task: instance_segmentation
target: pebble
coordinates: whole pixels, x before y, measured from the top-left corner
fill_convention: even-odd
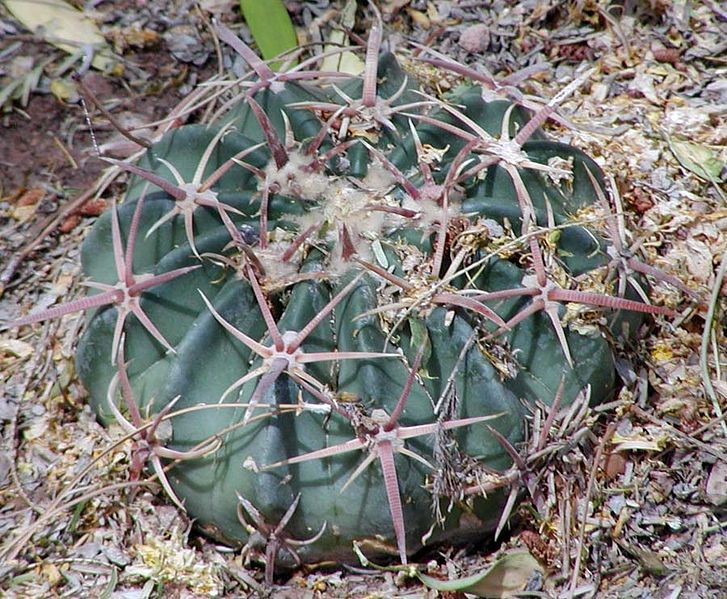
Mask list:
[[[483,23],[479,23],[468,27],[461,33],[458,44],[469,53],[482,53],[488,48],[490,41],[489,27]]]

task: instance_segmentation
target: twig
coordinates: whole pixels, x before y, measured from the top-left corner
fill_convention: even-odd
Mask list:
[[[723,432],[727,437],[727,424],[724,420],[722,410],[711,380],[708,364],[708,355],[710,338],[712,333],[715,314],[727,268],[727,250],[722,257],[721,263],[713,286],[700,349],[700,367],[704,389],[713,406],[716,416],[721,419],[721,424]],[[719,361],[719,356],[715,354],[715,361]]]
[[[725,422],[727,414],[722,413],[724,414],[720,417],[715,418],[698,429],[692,432],[692,435],[696,437],[700,435],[718,424]]]
[[[72,80],[77,84],[83,96],[96,108],[100,111],[103,115],[113,126],[120,133],[126,138],[142,147],[151,148],[151,143],[146,139],[135,136],[126,128],[106,109],[87,85],[83,81],[82,77],[77,73],[72,76]]]
[[[703,529],[703,533],[710,533],[720,529],[727,529],[727,520],[725,520],[714,525]]]
[[[195,10],[210,34],[214,45],[217,62],[217,73],[220,77],[224,76],[225,71],[223,55],[219,38],[215,29],[208,17],[201,8],[199,4],[195,4]]]
[[[588,508],[595,484],[596,475],[601,462],[605,447],[613,435],[616,429],[616,423],[612,422],[608,427],[597,449],[589,476],[586,494],[584,498],[583,511],[580,528],[578,542],[578,548],[568,596],[572,599],[575,595],[584,549],[586,525],[588,514]]]
[[[79,166],[68,149],[58,137],[57,135],[53,134],[52,137],[53,141],[67,159],[70,165],[74,170],[78,170]]]
[[[631,53],[631,47],[627,37],[624,33],[618,20],[605,9],[604,9],[597,5],[597,9],[599,13],[612,27],[615,35],[621,42],[628,57]]]
[[[564,579],[568,577],[570,570],[570,555],[571,533],[571,504],[568,498],[570,495],[570,488],[568,490],[558,502],[558,510],[562,539],[561,548],[562,552],[561,575]],[[570,485],[570,480],[566,482],[568,488]]]

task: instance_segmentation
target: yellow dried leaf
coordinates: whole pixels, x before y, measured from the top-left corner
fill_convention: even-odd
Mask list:
[[[407,12],[414,23],[419,26],[425,29],[430,29],[431,23],[429,17],[422,12],[412,8],[408,8]]]
[[[652,357],[655,361],[660,362],[671,360],[673,357],[673,353],[671,349],[666,345],[662,343],[658,343],[653,349],[651,353]]]
[[[106,40],[98,29],[94,21],[72,6],[62,0],[4,0],[4,4],[13,16],[27,28],[55,46],[71,54],[75,54],[85,46],[91,46],[95,50],[92,65],[99,70],[109,70],[115,62],[112,58]]]
[[[352,52],[346,52],[326,57],[321,64],[321,70],[326,71],[336,71],[358,75],[364,70],[364,64],[362,60]],[[348,0],[341,12],[341,25],[350,28],[354,27],[357,4],[354,0]],[[334,49],[342,44],[349,45],[348,38],[344,32],[340,30],[334,30],[327,40],[330,44],[325,47],[326,51]]]
[[[715,153],[709,147],[699,144],[683,140],[670,139],[667,140],[674,155],[683,167],[700,177],[710,182],[717,183],[724,164]]]
[[[0,342],[0,354],[9,354],[22,359],[27,358],[32,355],[34,351],[33,346],[25,342],[15,339],[2,339]]]
[[[33,419],[28,427],[23,430],[23,439],[27,441],[31,441],[42,438],[47,435],[49,426],[47,417],[41,416]]]
[[[632,450],[651,451],[660,451],[664,449],[669,439],[667,434],[663,432],[656,433],[638,428],[636,428],[631,433],[624,435],[617,432],[613,435],[612,441],[615,445],[615,451],[628,451]]]
[[[13,208],[10,212],[11,217],[21,223],[28,221],[34,215],[36,211],[36,205],[26,205]]]
[[[433,23],[442,23],[442,18],[439,12],[437,7],[434,2],[429,1],[427,4],[427,16],[429,20]]]
[[[50,85],[50,91],[57,99],[63,102],[73,101],[78,95],[76,87],[74,83],[66,79],[54,79]]]
[[[159,33],[151,29],[135,27],[127,27],[123,28],[118,28],[111,30],[110,35],[116,51],[121,52],[130,47],[137,48],[148,48],[160,43],[161,37]]]
[[[61,572],[57,566],[53,564],[45,563],[41,568],[42,573],[48,584],[52,587],[56,586],[63,578]]]

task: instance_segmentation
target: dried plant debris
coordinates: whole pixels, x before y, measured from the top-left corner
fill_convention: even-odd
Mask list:
[[[716,1],[688,5],[669,1],[614,7],[596,3],[385,1],[378,3],[384,20],[383,45],[396,51],[410,78],[435,99],[473,80],[485,95],[498,94],[535,111],[583,72],[593,69],[586,83],[563,101],[546,126],[549,136],[586,150],[613,177],[604,200],[620,216],[614,228],[598,198],[588,212],[571,215],[574,220],[590,219],[595,229],[617,240],[610,268],[577,283],[595,293],[613,293],[639,279],[642,266],[657,268],[664,276],[651,280],[650,300],[679,313],[636,339],[625,340],[616,361],[621,391],[603,406],[589,406],[587,390],[562,409],[552,394],[527,409],[527,440],[506,448],[514,463],[508,470],[488,471],[469,463],[462,473],[445,470],[430,485],[463,495],[500,490],[523,499],[501,523],[498,546],[487,540],[459,550],[448,545],[410,557],[410,568],[442,582],[481,576],[507,552],[527,550],[545,574],[527,579],[528,589],[543,596],[649,597],[716,597],[727,584],[725,535],[726,369],[724,256],[727,252],[727,206],[725,202],[725,14]],[[0,334],[0,593],[10,596],[180,596],[265,595],[265,543],[239,552],[200,537],[184,514],[162,498],[163,474],[138,459],[140,443],[154,457],[155,439],[166,435],[161,419],[143,440],[122,427],[98,425],[74,370],[75,342],[85,327],[83,317],[68,315],[61,320]],[[7,322],[34,305],[49,307],[83,297],[77,251],[84,227],[47,239],[39,223],[99,173],[84,117],[66,83],[89,55],[46,51],[0,6],[0,30],[8,40],[0,49],[0,104],[5,108],[0,135],[0,245],[2,269],[32,239],[38,244],[17,263],[0,299],[0,319]],[[93,75],[92,90],[113,116],[135,113],[130,132],[151,141],[191,117],[206,122],[233,94],[220,79],[204,86],[177,107],[174,119],[164,120],[172,105],[217,71],[216,58],[242,76],[247,70],[243,60],[217,40],[206,23],[211,16],[231,26],[240,21],[232,2],[200,2],[201,13],[172,0],[122,10],[113,3],[98,3],[92,18],[122,59],[124,82],[136,93],[124,101],[107,75]],[[359,567],[307,570],[274,578],[273,596],[429,596],[413,573],[366,563]],[[373,22],[372,9],[322,0],[287,4],[301,39],[330,49],[343,42],[351,58]],[[97,108],[87,101],[98,143],[112,142],[120,159],[139,150],[138,142],[114,134]],[[505,377],[517,359],[506,344],[493,347],[491,361]],[[503,253],[521,250],[507,245],[516,235],[480,222]],[[599,312],[566,314],[568,326],[599,327]],[[451,232],[465,248],[482,233],[452,226]],[[253,512],[263,507],[256,498],[240,513],[247,526],[257,526]],[[445,461],[460,459],[443,434],[437,448]],[[451,60],[465,67],[453,75],[431,62]],[[356,449],[353,461],[372,463],[382,457]],[[118,188],[101,186],[99,194],[112,203]],[[457,404],[456,393],[441,397],[444,412]],[[26,139],[44,152],[19,154]],[[318,530],[290,536],[290,540],[307,542]],[[401,292],[394,279],[385,283],[392,298]],[[386,170],[380,179],[395,183],[397,173]],[[243,27],[235,30],[246,43],[253,42]],[[142,422],[154,426],[154,415],[141,413]]]

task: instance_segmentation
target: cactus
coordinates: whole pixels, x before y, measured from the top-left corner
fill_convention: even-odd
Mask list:
[[[524,439],[528,407],[558,398],[565,407],[586,389],[593,404],[609,397],[614,388],[613,340],[635,334],[644,313],[669,315],[669,310],[646,303],[644,274],[675,282],[628,255],[609,218],[609,193],[602,170],[579,149],[549,140],[540,128],[581,79],[534,112],[508,99],[491,100],[480,86],[513,92],[439,56],[423,59],[476,80],[443,100],[422,93],[390,53],[380,56],[380,27],[373,27],[366,51],[366,70],[361,78],[303,70],[274,73],[229,31],[220,26],[220,36],[246,59],[258,77],[208,125],[186,125],[167,133],[135,163],[114,162],[133,176],[123,203],[99,218],[81,248],[83,268],[97,294],[11,323],[17,326],[80,309],[93,309],[77,351],[77,368],[100,419],[119,421],[136,439],[134,476],[148,459],[171,498],[215,538],[265,551],[268,580],[274,566],[354,558],[354,543],[369,555],[394,554],[402,563],[426,543],[481,534],[499,523],[506,496],[500,491],[484,495],[482,482],[510,466],[512,448]]]

